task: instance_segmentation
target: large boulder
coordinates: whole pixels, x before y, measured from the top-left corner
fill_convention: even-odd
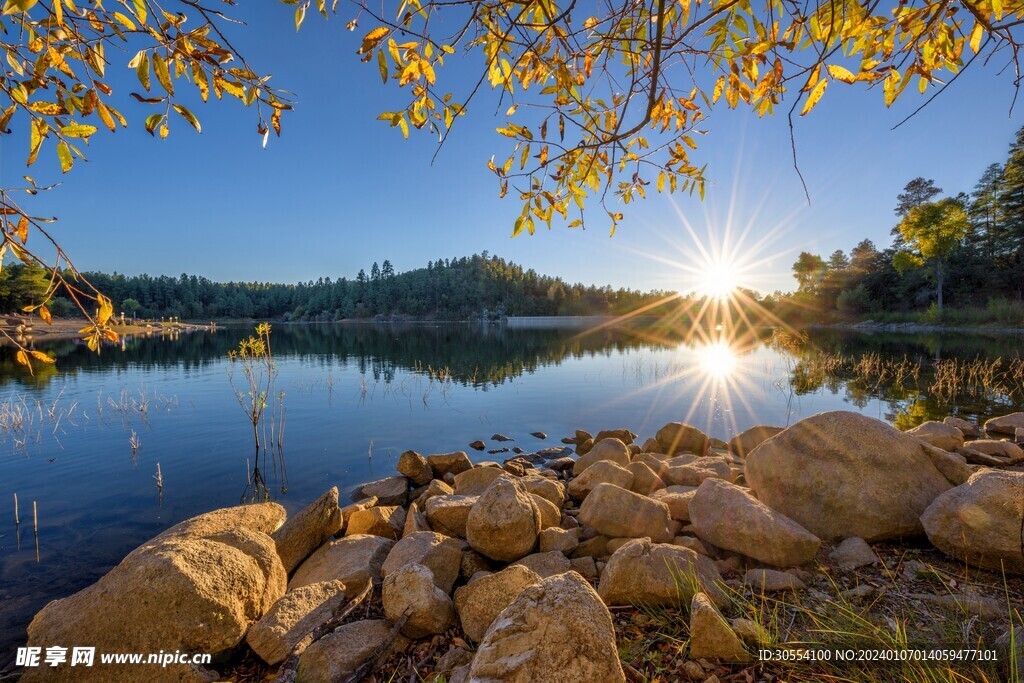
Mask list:
[[[595,443],[592,448],[579,458],[573,466],[573,476],[579,476],[590,466],[601,461],[611,461],[623,467],[630,463],[630,452],[627,446],[617,438],[607,438]]]
[[[649,495],[651,498],[664,503],[669,507],[671,519],[682,522],[689,522],[690,518],[689,513],[689,505],[698,487],[686,486],[678,486],[674,485],[656,491]]]
[[[435,478],[441,479],[447,474],[457,475],[462,472],[473,468],[473,463],[465,452],[459,451],[445,454],[433,454],[427,456],[427,461],[431,467]]]
[[[686,548],[665,544],[653,544],[646,538],[627,542],[613,554],[601,574],[598,591],[606,605],[645,605],[682,606],[689,603],[695,592],[703,591],[710,595],[717,604],[724,604],[726,595],[722,588],[723,580],[715,564],[711,559]]]
[[[444,632],[449,627],[454,615],[453,604],[447,593],[436,586],[432,571],[423,565],[413,563],[404,566],[388,575],[384,580],[382,586],[382,603],[386,617],[391,621],[396,623],[404,616],[408,618],[401,628],[402,635],[416,639]]]
[[[176,538],[202,538],[219,532],[242,528],[270,535],[282,527],[286,519],[286,511],[280,504],[271,502],[221,508],[185,520],[171,527],[141,546],[136,551]]]
[[[698,488],[689,504],[688,512],[696,534],[701,539],[721,548],[733,551],[771,565],[782,567],[799,566],[813,560],[821,544],[821,540],[792,520],[762,503],[738,486],[716,479],[707,479]]]
[[[546,498],[535,494],[529,494],[537,508],[541,518],[541,530],[559,526],[561,521],[561,511],[556,505]]]
[[[443,495],[437,495],[432,497],[426,502],[425,511],[428,522],[432,530],[455,538],[465,538],[467,521],[472,508],[479,498],[475,496]]]
[[[149,542],[132,553],[97,582],[67,598],[52,601],[37,614],[28,627],[28,645],[34,647],[94,647],[101,652],[151,652],[176,650],[216,654],[239,645],[248,629],[285,593],[287,577],[273,541],[265,532],[239,527],[196,538],[183,534]],[[64,680],[111,681],[195,679],[199,674],[192,667],[128,666],[113,665],[91,668],[63,666],[27,669],[22,680]],[[204,524],[196,523],[190,527],[195,532]]]
[[[1024,450],[1019,445],[1008,440],[978,439],[965,444],[964,448],[993,457],[1005,464],[1014,464],[1024,459]]]
[[[391,624],[383,619],[357,621],[345,624],[312,644],[300,657],[297,671],[298,679],[304,683],[334,683],[345,679],[386,644],[391,632]],[[388,649],[392,651],[402,650],[408,645],[408,641],[400,636],[393,641]]]
[[[905,432],[931,445],[947,451],[954,451],[964,444],[964,434],[957,428],[944,422],[932,421],[927,421]]]
[[[655,491],[666,488],[666,484],[651,467],[642,462],[631,462],[626,468],[633,475],[631,484],[627,486],[631,491],[643,495],[649,495]]]
[[[466,525],[466,539],[473,549],[494,560],[512,562],[530,553],[536,545],[542,522],[540,510],[522,483],[516,478],[504,475],[494,481],[476,501],[469,513]]]
[[[731,438],[727,445],[729,452],[734,454],[740,457],[744,457],[756,447],[768,439],[783,431],[784,427],[761,425],[750,427],[750,428]]]
[[[345,536],[366,535],[373,535],[395,540],[399,539],[405,524],[407,513],[402,506],[375,506],[354,512],[349,518],[345,532]]]
[[[571,497],[577,500],[584,500],[597,485],[604,483],[612,484],[621,488],[629,489],[633,482],[634,475],[631,471],[615,462],[609,460],[596,462],[591,465],[581,474],[573,478],[568,485],[568,492]]]
[[[561,482],[550,479],[547,477],[536,475],[531,475],[520,478],[529,493],[545,498],[561,509],[565,503],[566,495],[565,487]]]
[[[1015,435],[1016,429],[1020,428],[1024,429],[1024,412],[1017,412],[1011,414],[989,419],[984,424],[984,428],[986,432],[1001,434]]]
[[[793,520],[823,540],[836,540],[853,536],[873,541],[917,535],[923,532],[919,516],[937,496],[950,489],[966,467],[962,459],[930,446],[880,421],[852,412],[839,411],[822,413],[800,421],[757,447],[747,457],[745,463],[746,480],[760,501]]]
[[[437,587],[449,594],[459,574],[462,558],[461,542],[451,537],[434,532],[427,531],[414,533],[404,537],[393,546],[381,568],[381,574],[383,578],[409,564],[419,564],[431,569]]]
[[[547,579],[524,590],[498,617],[486,632],[471,666],[468,679],[476,683],[532,683],[536,681],[557,681],[561,683],[624,682],[625,677],[618,657],[613,622],[607,609],[592,587],[577,572],[568,572]]]
[[[657,431],[655,438],[659,447],[659,452],[669,455],[673,455],[680,452],[692,453],[703,456],[708,447],[708,437],[700,430],[688,424],[677,422],[667,424]]]
[[[542,578],[524,565],[514,564],[501,571],[480,577],[457,589],[454,595],[454,604],[465,634],[475,643],[482,640],[487,630],[500,613],[515,600],[524,589],[540,582]]]
[[[273,665],[283,661],[298,642],[314,629],[330,620],[334,614],[346,600],[345,585],[339,580],[310,584],[288,592],[276,602],[270,610],[247,632],[246,641],[253,651],[268,664]]]
[[[381,579],[381,568],[395,542],[379,536],[369,535],[358,535],[341,538],[324,545],[310,556],[295,572],[288,586],[290,590],[313,583],[338,579],[346,585],[350,597],[357,595],[369,580],[377,584]]]
[[[965,483],[946,492],[935,499],[922,515],[921,520],[930,542],[946,554],[969,565],[1024,575],[1024,473],[994,470],[982,470],[975,474]]]
[[[960,430],[965,437],[976,437],[981,436],[981,430],[974,424],[962,418],[954,416],[948,416],[943,419],[943,423],[956,428]]]
[[[390,506],[399,506],[408,503],[409,481],[405,476],[393,476],[360,485],[353,490],[351,497],[353,501],[360,501],[367,498],[377,498],[376,504]]]
[[[318,499],[286,521],[283,526],[272,533],[278,553],[287,573],[291,572],[314,551],[342,528],[343,518],[338,502],[338,487],[333,487]]]
[[[608,483],[599,485],[585,498],[577,518],[580,522],[593,528],[601,534],[609,537],[630,538],[648,537],[655,542],[671,542],[677,528],[671,520],[668,507],[663,503]]]

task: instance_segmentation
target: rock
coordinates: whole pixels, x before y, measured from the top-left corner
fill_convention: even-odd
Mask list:
[[[927,421],[906,432],[906,433],[931,445],[947,451],[954,451],[964,444],[964,435],[959,429],[943,422]]]
[[[381,578],[381,568],[394,544],[394,540],[372,535],[349,536],[329,542],[313,553],[295,572],[288,586],[289,590],[314,583],[339,579],[346,585],[350,598],[359,593],[368,581],[379,582]]]
[[[989,419],[984,424],[984,428],[986,432],[1014,435],[1017,428],[1024,428],[1024,412],[1017,412],[1007,415]]]
[[[647,605],[678,606],[687,604],[692,598],[695,590],[707,592],[719,604],[723,604],[726,598],[721,586],[723,581],[713,561],[686,548],[664,544],[653,544],[646,538],[629,542],[612,555],[601,575],[598,592],[606,605]]]
[[[434,477],[434,473],[432,468],[427,459],[412,449],[402,453],[397,463],[396,470],[401,474],[405,476],[418,486],[427,485]]]
[[[398,506],[405,505],[408,501],[408,479],[403,476],[394,476],[360,485],[352,493],[353,502],[365,498],[376,497],[379,505],[388,506]]]
[[[733,437],[727,444],[728,451],[744,459],[748,453],[763,442],[781,432],[786,428],[782,427],[758,425],[748,429]]]
[[[390,574],[409,564],[420,564],[431,570],[438,588],[448,594],[458,577],[462,560],[461,543],[454,538],[437,533],[428,531],[414,533],[404,537],[392,547],[381,567],[381,575],[384,579]]]
[[[678,546],[690,549],[701,555],[711,557],[712,553],[708,549],[699,539],[687,536],[678,536],[673,539],[672,544]]]
[[[473,467],[473,463],[465,452],[460,451],[444,454],[433,454],[427,456],[427,460],[434,472],[434,477],[444,479],[446,474],[456,475]]]
[[[598,578],[598,573],[596,563],[592,557],[582,557],[578,558],[572,558],[570,561],[571,568],[589,581],[594,580]]]
[[[611,537],[629,537],[638,538],[647,537],[657,543],[670,541],[675,535],[675,527],[669,515],[668,507],[663,503],[607,483],[598,485],[585,499],[580,509],[578,520],[584,524],[592,527],[603,535]]]
[[[830,557],[841,569],[850,570],[879,562],[878,557],[867,543],[859,537],[852,537],[844,540],[830,552]]]
[[[931,543],[944,553],[971,566],[987,568],[999,573],[1003,567],[1009,573],[1024,574],[1024,472],[982,470],[975,474],[965,483],[938,496],[924,512],[921,521]]]
[[[479,578],[456,590],[454,598],[454,604],[465,634],[474,642],[482,640],[487,630],[500,613],[526,588],[541,582],[541,577],[523,565],[513,564],[502,571]]]
[[[330,620],[340,605],[346,601],[346,587],[341,581],[336,580],[309,584],[288,592],[247,632],[246,641],[255,653],[268,664],[273,665],[283,661],[299,641],[312,630]]]
[[[505,562],[512,562],[530,553],[535,547],[541,527],[541,513],[525,487],[518,479],[506,475],[495,480],[477,500],[469,512],[466,525],[466,538],[472,548],[492,559]]]
[[[347,536],[362,535],[373,535],[395,540],[399,537],[405,523],[406,511],[400,506],[378,506],[354,512],[349,519],[345,534]]]
[[[606,547],[610,539],[607,536],[599,535],[579,542],[576,550],[572,554],[572,558],[588,557],[597,558],[605,557],[611,554]]]
[[[475,467],[455,475],[455,484],[454,491],[458,495],[478,496],[483,493],[492,482],[503,474],[503,469],[492,467]]]
[[[515,441],[512,438],[505,435],[498,433],[492,434],[491,440],[500,442]]]
[[[1024,460],[1024,449],[1011,441],[1005,440],[996,440],[980,439],[972,441],[965,445],[965,448],[977,452],[1004,460],[1005,464],[1014,464],[1020,461]]]
[[[141,546],[156,545],[164,541],[181,538],[202,538],[221,532],[241,528],[270,535],[282,527],[286,519],[286,511],[282,506],[276,503],[269,502],[237,506],[214,510],[185,520],[171,527]]]
[[[571,554],[577,547],[579,543],[578,538],[576,534],[567,530],[555,527],[551,527],[541,531],[539,535],[539,552],[544,553],[554,551],[560,552],[567,556]]]
[[[382,601],[385,614],[388,620],[396,624],[404,614],[409,618],[401,628],[401,633],[410,638],[416,639],[444,632],[451,624],[454,614],[454,606],[446,592],[437,587],[434,576],[430,569],[420,564],[413,563],[405,565],[388,575],[384,580],[382,586]]]
[[[153,539],[134,551],[97,582],[68,597],[50,602],[34,617],[28,628],[28,646],[35,647],[89,645],[101,652],[133,652],[184,651],[216,654],[239,645],[248,629],[285,593],[287,577],[273,541],[266,533],[243,527],[215,532],[203,537],[188,537],[186,528],[193,534],[233,515],[236,519],[247,517],[237,511],[224,515],[211,515],[180,527],[176,535]],[[196,681],[201,672],[190,667],[105,666],[94,669],[72,668],[68,665],[27,670],[22,680],[89,680],[104,681],[163,680],[185,678]],[[248,518],[266,520],[266,507]]]
[[[473,449],[478,451],[482,451],[486,449],[486,443],[481,440],[475,440],[469,444],[469,447]]]
[[[610,461],[624,467],[630,463],[630,452],[624,443],[617,439],[611,438],[597,442],[574,463],[573,474],[578,477],[590,466],[601,461]]]
[[[452,645],[445,654],[439,658],[434,668],[434,673],[448,677],[449,682],[452,671],[462,666],[468,667],[472,660],[473,654],[467,650],[457,646]]]
[[[654,492],[649,496],[653,499],[662,502],[668,506],[671,518],[681,522],[690,522],[689,509],[689,505],[698,487],[687,487],[674,485]]]
[[[563,507],[566,497],[566,493],[564,485],[558,481],[554,481],[543,476],[526,476],[521,480],[529,493],[545,498],[554,504],[559,510]]]
[[[745,644],[749,646],[756,646],[761,642],[765,635],[761,627],[755,621],[744,618],[729,619],[729,623],[733,631],[740,639]]]
[[[342,531],[346,530],[350,517],[356,512],[374,507],[379,503],[377,497],[370,497],[359,500],[344,507],[341,510],[343,520],[342,527]]]
[[[358,621],[345,624],[311,645],[300,657],[297,671],[298,679],[304,683],[333,683],[342,680],[351,674],[364,662],[386,643],[391,631],[391,624],[384,619]],[[409,642],[400,636],[391,645],[389,650],[393,652],[404,649]]]
[[[547,461],[544,466],[549,469],[558,472],[563,472],[567,470],[572,469],[576,461],[570,457],[566,456]]]
[[[732,467],[722,459],[707,457],[685,465],[668,467],[663,474],[662,477],[666,484],[677,486],[698,486],[706,479],[718,479],[733,482],[736,477]]]
[[[545,440],[548,438],[546,433],[538,431],[537,431],[529,433],[532,434],[530,435],[536,438],[541,440]]]
[[[417,502],[410,505],[407,511],[405,522],[400,536],[403,537],[420,532],[428,532],[432,531],[425,514],[422,510],[421,505]]]
[[[690,657],[696,659],[709,659],[730,662],[747,662],[751,659],[742,642],[708,596],[698,591],[693,597],[690,603]]]
[[[427,485],[417,499],[425,511],[425,505],[427,500],[434,496],[443,495],[454,495],[454,489],[442,480],[437,479],[433,479]]]
[[[585,471],[571,480],[568,485],[568,492],[571,497],[577,500],[584,500],[597,485],[604,483],[612,484],[624,489],[629,489],[633,481],[633,475],[631,471],[613,461],[599,461],[587,467]]]
[[[615,429],[611,430],[601,430],[592,438],[596,443],[608,438],[616,438],[628,446],[632,444],[637,437],[637,435],[627,429]]]
[[[485,572],[490,573],[492,567],[489,559],[473,550],[469,549],[463,551],[460,567],[461,576],[467,581],[480,572]]]
[[[977,437],[981,435],[981,430],[975,425],[961,418],[953,416],[948,416],[943,419],[943,423],[956,428],[960,430],[965,437]]]
[[[876,590],[873,586],[866,584],[862,584],[853,588],[841,591],[840,595],[845,600],[853,602],[859,602],[871,598],[876,594]]]
[[[547,528],[558,527],[561,521],[561,513],[559,509],[555,504],[543,497],[530,493],[529,495],[536,506],[540,514],[542,530]]]
[[[633,474],[632,482],[627,488],[636,493],[643,495],[649,495],[655,491],[666,488],[666,484],[649,466],[641,462],[631,462],[625,468]]]
[[[527,567],[543,579],[554,575],[563,573],[572,569],[569,559],[560,551],[551,551],[547,552],[530,554],[514,563],[514,564]]]
[[[916,535],[922,532],[919,516],[933,500],[952,486],[949,476],[956,478],[957,465],[943,453],[880,421],[852,412],[837,411],[819,414],[798,422],[753,450],[746,458],[746,479],[760,501],[796,522],[821,539],[830,540],[858,536],[870,542]]]
[[[972,595],[956,595],[948,594],[938,595],[923,593],[909,593],[908,598],[940,606],[958,614],[974,615],[989,620],[1006,619],[1008,614],[1006,601],[1002,600]]]
[[[610,614],[593,589],[578,573],[568,572],[547,579],[522,591],[508,607],[504,609],[487,631],[481,642],[471,667],[469,677],[473,682],[531,683],[535,681],[557,681],[561,683],[624,682],[625,678],[617,653],[614,628]]]
[[[707,479],[699,486],[689,505],[689,514],[698,537],[718,547],[733,551],[771,565],[783,567],[805,564],[813,560],[821,544],[821,540],[789,518],[761,503],[742,488],[717,479]]]
[[[433,530],[446,535],[459,538],[466,538],[466,524],[471,509],[479,498],[475,496],[439,495],[431,498],[427,501],[425,510],[428,521]]]
[[[304,560],[332,536],[340,531],[344,521],[338,503],[338,487],[333,487],[318,499],[294,515],[282,526],[271,534],[286,572],[290,573]]]
[[[801,579],[787,572],[768,569],[751,569],[744,575],[744,584],[751,586],[765,593],[788,591],[794,592],[803,590],[807,587]]]
[[[687,452],[702,455],[706,452],[708,445],[708,437],[700,430],[688,424],[677,422],[673,422],[665,425],[658,431],[655,438],[659,447],[659,452],[671,455],[681,452]]]

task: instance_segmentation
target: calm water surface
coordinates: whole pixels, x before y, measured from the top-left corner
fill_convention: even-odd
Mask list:
[[[898,382],[866,379],[822,361],[825,357],[905,359],[928,369],[936,358],[1009,359],[1022,356],[1020,336],[911,336],[815,333],[797,349],[772,342],[770,330],[743,345],[707,344],[630,326],[583,333],[579,328],[454,325],[405,326],[275,325],[271,334],[287,408],[283,464],[268,461],[264,470],[273,498],[293,512],[335,484],[344,490],[371,479],[392,475],[397,456],[407,448],[425,453],[467,450],[469,442],[503,432],[528,451],[555,444],[576,429],[628,428],[646,438],[668,421],[685,420],[722,439],[755,424],[786,424],[823,410],[851,409],[904,426],[954,412],[970,417],[1021,408],[1020,392],[974,392],[936,399],[925,376]],[[251,328],[235,326],[208,333],[131,339],[96,356],[75,342],[37,343],[59,355],[58,365],[33,378],[13,364],[10,349],[0,349],[0,667],[10,659],[32,615],[50,600],[70,594],[99,578],[135,546],[180,520],[214,508],[238,504],[246,492],[253,449],[251,429],[229,384],[227,354]],[[30,516],[33,500],[39,509],[38,554]],[[16,530],[12,496],[18,494],[22,524]],[[469,451],[478,460],[508,457]],[[163,481],[161,494],[154,478],[159,463]],[[535,430],[548,433],[546,442],[529,435]],[[133,455],[132,433],[140,446]]]

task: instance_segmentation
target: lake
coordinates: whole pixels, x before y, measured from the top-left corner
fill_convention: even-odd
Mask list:
[[[549,321],[513,321],[507,325],[449,324],[425,325],[273,325],[271,340],[279,374],[272,405],[283,390],[285,425],[281,454],[274,448],[260,457],[267,495],[293,512],[336,484],[346,493],[358,483],[391,475],[400,452],[411,448],[425,454],[466,449],[475,460],[500,460],[513,454],[477,453],[467,444],[481,438],[492,448],[518,446],[528,451],[558,444],[577,429],[628,428],[646,439],[667,421],[686,421],[723,440],[754,424],[785,425],[822,410],[853,410],[906,427],[954,412],[969,419],[1010,412],[1024,405],[1024,367],[1018,335],[893,335],[817,330],[800,337],[761,330],[738,343],[717,342],[714,332],[687,339],[687,333],[642,323],[591,330]],[[32,616],[45,604],[94,582],[140,543],[182,519],[252,497],[253,438],[251,425],[236,399],[229,376],[228,354],[253,328],[234,324],[214,331],[130,338],[95,355],[73,340],[36,345],[58,355],[57,365],[38,369],[34,377],[15,365],[11,348],[0,349],[0,668],[10,659]],[[21,525],[14,526],[14,493],[19,497]],[[32,502],[38,506],[38,538],[32,530]],[[516,440],[502,444],[488,441],[497,432]],[[529,435],[545,431],[546,441]]]

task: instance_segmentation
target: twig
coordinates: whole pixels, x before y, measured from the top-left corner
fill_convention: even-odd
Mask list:
[[[298,641],[279,669],[278,676],[274,679],[274,683],[294,683],[297,679],[297,668],[300,656],[314,643],[338,628],[347,617],[372,593],[373,584],[369,580],[361,592],[353,600],[342,603],[338,606],[339,611],[326,622],[314,628]]]

